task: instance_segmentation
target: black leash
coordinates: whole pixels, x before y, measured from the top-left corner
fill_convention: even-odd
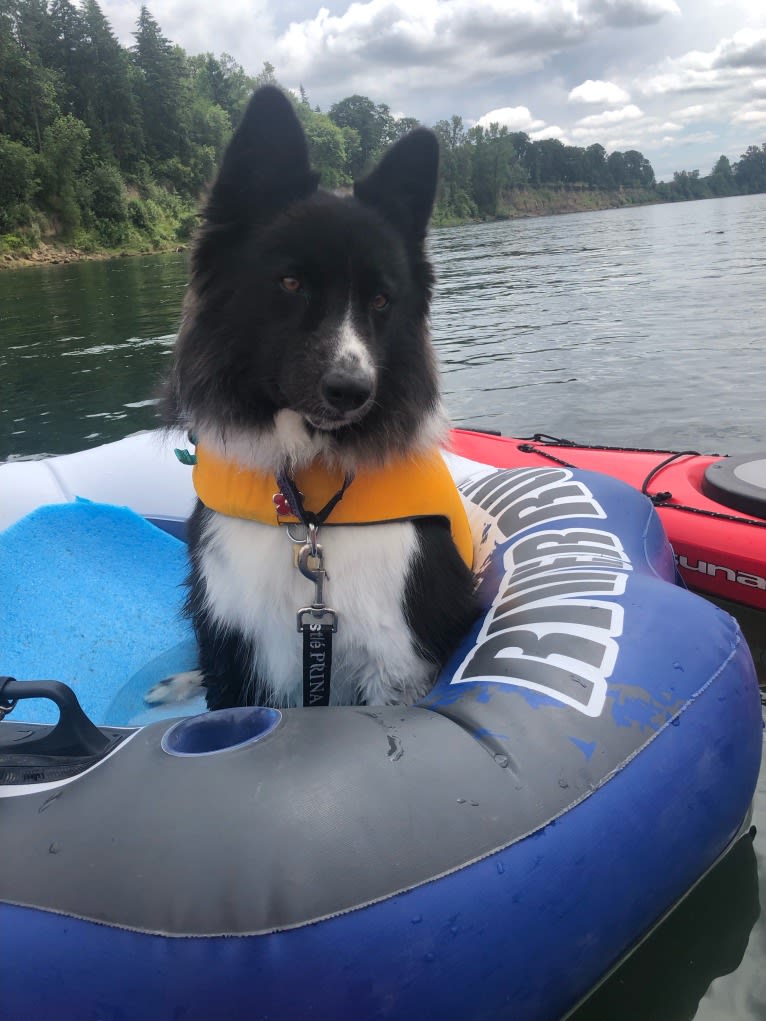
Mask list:
[[[297,613],[297,629],[303,638],[303,706],[329,706],[332,663],[332,637],[338,630],[338,613],[324,602],[324,582],[326,578],[323,549],[318,540],[318,528],[326,522],[354,479],[353,473],[347,473],[342,486],[319,512],[308,512],[303,503],[303,497],[290,474],[283,470],[276,477],[279,490],[274,499],[278,514],[292,513],[306,529],[306,538],[298,553],[296,564],[302,575],[314,583],[315,593],[312,606],[300,608]]]

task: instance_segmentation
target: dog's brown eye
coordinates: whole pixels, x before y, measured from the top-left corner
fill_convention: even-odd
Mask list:
[[[390,302],[388,296],[382,293],[378,293],[372,300],[370,304],[372,309],[379,312],[383,311],[388,308]]]
[[[288,275],[281,278],[280,283],[282,289],[288,293],[294,294],[300,292],[302,289],[301,281],[296,277]]]

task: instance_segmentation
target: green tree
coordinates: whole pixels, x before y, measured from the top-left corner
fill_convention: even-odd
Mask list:
[[[112,165],[102,163],[94,165],[87,175],[85,190],[89,210],[97,220],[120,223],[127,219],[127,194],[123,180],[117,168]]]
[[[204,99],[196,97],[191,104],[189,112],[189,143],[186,165],[175,159],[172,163],[172,175],[175,186],[179,191],[193,195],[197,194],[213,175],[216,166],[220,161],[227,143],[232,133],[232,126],[228,113],[216,104]],[[165,174],[169,173],[170,167],[167,161],[164,165]]]
[[[0,133],[34,148],[39,152],[42,146],[42,130],[61,113],[57,97],[59,77],[56,72],[44,66],[40,55],[45,33],[45,6],[37,0],[0,0]]]
[[[477,207],[471,196],[472,188],[472,151],[466,140],[466,136],[462,118],[454,114],[450,121],[442,120],[436,123],[433,128],[439,142],[440,152],[440,171],[435,208],[435,218],[437,222],[449,222],[453,220],[474,217],[478,215]]]
[[[530,180],[533,185],[541,185],[561,183],[566,180],[566,146],[558,139],[550,138],[531,142],[525,158]]]
[[[352,183],[346,169],[347,163],[346,137],[341,129],[326,115],[320,112],[313,111],[307,103],[298,102],[296,112],[303,126],[307,139],[311,164],[320,171],[322,185],[328,188],[337,188]]]
[[[121,244],[128,240],[130,229],[128,218],[129,205],[125,185],[117,166],[105,163],[95,163],[88,171],[79,178],[75,189],[83,225],[102,245],[113,246]]]
[[[390,140],[393,130],[393,119],[386,104],[375,105],[369,98],[353,94],[330,107],[329,118],[341,129],[349,128],[356,132],[359,140],[357,150],[347,151],[348,161],[347,171],[351,178],[358,179],[378,157]]]
[[[231,120],[227,112],[218,105],[197,97],[190,108],[190,138],[195,146],[208,146],[213,150],[216,160],[220,159],[232,132]]]
[[[82,170],[83,158],[90,136],[87,126],[71,114],[58,118],[44,130],[41,166],[41,174],[47,206],[60,218],[63,235],[70,235],[81,224],[81,210],[77,198],[77,183]]]
[[[275,67],[269,62],[265,60],[261,72],[253,79],[254,88],[259,88],[266,85],[269,85],[282,88],[276,77]]]
[[[470,129],[466,137],[472,148],[471,180],[472,184],[472,197],[480,214],[484,216],[496,216],[499,211],[502,193],[506,188],[526,180],[526,171],[517,165],[516,152],[513,140],[507,128],[493,123],[486,129],[478,125]]]
[[[718,196],[730,195],[736,192],[736,184],[732,167],[730,161],[725,155],[721,155],[712,170],[708,180],[708,185],[713,195]]]
[[[419,126],[420,122],[416,118],[410,117],[401,117],[392,119],[390,135],[390,142],[398,140]]]
[[[0,135],[0,231],[7,232],[28,221],[31,213],[30,204],[37,189],[37,158],[35,152],[21,143]]]
[[[133,87],[129,57],[114,35],[96,0],[85,0],[82,10],[82,28],[83,44],[79,62],[78,115],[90,129],[93,149],[104,159],[115,159],[123,169],[133,168],[143,152],[143,136],[139,106]]]
[[[655,182],[654,172],[649,161],[639,152],[635,150],[629,150],[623,154],[624,184],[629,187],[641,187],[648,188],[653,186]]]
[[[146,6],[142,6],[134,35],[136,42],[132,49],[133,62],[139,73],[138,92],[147,157],[156,163],[176,159],[185,164],[189,156],[188,94],[188,79],[183,51],[176,47],[162,34],[159,26]]]
[[[622,152],[614,151],[608,157],[606,163],[609,179],[613,187],[618,188],[622,188],[625,182],[626,177],[624,156]]]
[[[674,199],[690,200],[710,197],[705,180],[701,179],[699,170],[675,172],[671,191]]]
[[[236,127],[241,118],[250,96],[256,85],[255,79],[247,75],[241,66],[229,54],[224,53],[217,57],[210,53],[189,57],[187,63],[194,92],[201,98],[219,107],[227,113],[232,126]]]
[[[610,181],[607,166],[607,156],[605,148],[597,142],[586,148],[583,159],[583,167],[584,181],[595,188],[609,188]]]
[[[82,114],[80,95],[81,59],[84,52],[84,27],[80,11],[68,0],[49,0],[47,15],[44,31],[40,33],[40,56],[44,66],[57,72],[59,77],[58,98],[63,113],[71,113],[78,117]]]
[[[466,133],[462,117],[458,115],[453,115],[449,121],[443,120],[438,122],[433,128],[446,150],[454,152],[466,144]]]
[[[54,47],[54,27],[48,8],[47,0],[2,0],[2,7],[8,14],[14,23],[16,40],[24,52],[35,58],[46,67],[50,67],[50,57]]]
[[[568,185],[580,184],[585,181],[585,151],[582,147],[570,146],[564,146],[564,151],[562,155],[562,182]]]
[[[359,133],[356,129],[346,126],[341,128],[346,159],[344,167],[344,174],[347,179],[351,181],[354,179],[353,167],[361,165],[362,161],[362,146]],[[315,112],[321,112],[318,108]]]
[[[754,193],[766,191],[766,142],[759,147],[755,145],[750,146],[735,165],[734,170],[734,175],[737,186],[743,193]]]

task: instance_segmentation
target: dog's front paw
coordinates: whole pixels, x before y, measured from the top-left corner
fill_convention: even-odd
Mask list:
[[[201,671],[195,670],[174,674],[164,679],[148,690],[144,696],[145,703],[152,705],[160,705],[188,700],[202,693],[203,689],[203,676]]]

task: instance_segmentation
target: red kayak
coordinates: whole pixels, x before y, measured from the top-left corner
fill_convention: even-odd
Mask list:
[[[452,449],[457,455],[503,467],[527,467],[554,463],[603,473],[622,480],[643,491],[654,502],[675,552],[679,571],[689,587],[703,594],[766,612],[766,453],[733,458],[695,453],[580,445],[540,434],[528,439],[509,438],[455,429],[452,434]]]

